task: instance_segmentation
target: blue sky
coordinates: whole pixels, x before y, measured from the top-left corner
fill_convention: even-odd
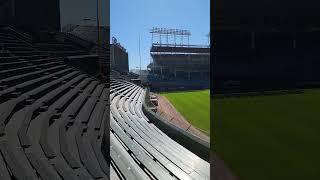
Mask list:
[[[129,54],[129,68],[131,69],[139,67],[139,35],[140,33],[141,45],[141,53],[142,69],[145,69],[150,62],[150,54],[149,54],[151,43],[151,35],[148,31],[153,27],[191,30],[190,44],[207,44],[207,39],[206,35],[210,32],[210,0],[110,0],[110,23],[111,37],[114,36],[127,50]]]

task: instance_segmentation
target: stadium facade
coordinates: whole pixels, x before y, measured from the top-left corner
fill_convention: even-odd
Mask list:
[[[186,30],[171,29],[163,28],[153,28],[150,32],[152,35],[152,44],[150,50],[150,55],[153,61],[147,66],[149,71],[149,79],[153,90],[159,90],[165,88],[165,90],[173,89],[200,89],[205,88],[209,84],[210,70],[210,49],[209,45],[190,45],[189,42],[190,32]]]
[[[152,74],[156,74],[161,76],[165,76],[170,79],[185,79],[189,80],[194,79],[209,79],[210,65],[209,67],[210,59],[210,49],[206,46],[195,46],[189,45],[185,46],[175,45],[171,45],[153,44],[151,48],[150,52],[153,62],[147,66]]]
[[[112,38],[112,43],[110,46],[110,53],[111,63],[111,67],[118,70],[118,71],[125,72],[129,72],[128,54],[125,48],[119,43],[115,37]]]

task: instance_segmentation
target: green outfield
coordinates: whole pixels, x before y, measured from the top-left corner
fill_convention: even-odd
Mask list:
[[[177,92],[165,93],[161,93],[161,95],[165,96],[175,107],[192,125],[204,131],[208,134],[210,134],[210,90],[199,90],[199,91]]]
[[[234,97],[214,100],[213,105],[214,112],[213,116],[214,128],[214,132],[211,134],[212,144],[217,153],[226,163],[234,173],[241,180],[283,180],[320,179],[320,90],[307,90],[301,94],[279,95],[247,97]]]

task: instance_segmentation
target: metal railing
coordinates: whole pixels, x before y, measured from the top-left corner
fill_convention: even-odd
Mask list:
[[[29,43],[32,43],[33,41],[33,39],[31,35],[21,32],[9,26],[5,28],[7,28],[7,30],[10,30],[13,34],[14,32],[14,35],[23,40]]]
[[[71,33],[61,32],[61,35],[65,38],[79,45],[88,49],[90,49],[96,44],[91,42],[90,42],[79,37]]]

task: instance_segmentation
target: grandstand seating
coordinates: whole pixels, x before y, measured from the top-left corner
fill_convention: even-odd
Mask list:
[[[53,39],[49,39],[45,42],[27,42],[16,36],[9,30],[0,28],[0,176],[1,180],[13,179],[24,180],[43,179],[47,180],[56,179],[128,179],[132,180],[137,179],[209,179],[209,163],[194,154],[170,138],[149,121],[142,111],[142,104],[145,98],[145,89],[129,81],[133,74],[124,75],[115,71],[111,71],[112,80],[110,85],[98,78],[92,76],[75,64],[66,63],[66,54],[57,55],[57,52],[71,48],[75,51],[81,51],[90,54],[90,50],[86,50],[75,45],[70,42],[58,42]],[[104,140],[108,135],[110,130],[110,144]],[[85,55],[81,58],[91,57]],[[61,48],[57,43],[62,44]],[[108,163],[111,158],[111,165]]]
[[[39,35],[41,37],[37,37],[36,40],[35,46],[39,49],[43,51],[48,51],[52,53],[53,55],[61,57],[76,55],[87,55],[88,53],[85,48],[81,48],[80,46],[76,45],[70,41],[68,40],[63,39],[63,38],[62,34],[48,33],[41,33],[43,34]]]
[[[68,31],[64,31],[82,38],[83,39],[91,42],[98,43],[97,41],[98,37],[97,39],[98,32],[96,31],[98,30],[96,26],[76,26]],[[107,29],[104,27],[100,27],[100,38],[101,44],[105,45],[109,43],[105,41],[109,35],[108,34],[108,29]]]
[[[41,50],[35,45],[18,38],[7,29],[0,29],[0,145],[0,180],[15,179],[49,179],[109,179],[109,166],[102,153],[101,146],[105,123],[109,117],[109,113],[107,109],[108,97],[108,88],[101,81],[90,76],[67,64],[60,58],[52,55],[51,51],[56,51],[56,49],[46,50]],[[54,47],[60,48],[60,45]]]
[[[110,99],[111,129],[110,140],[111,146],[110,150],[111,160],[111,174],[116,174],[127,179],[201,179],[209,179],[209,163],[203,160],[170,138],[149,121],[142,111],[142,106],[146,92],[143,88],[125,80],[111,79]]]

